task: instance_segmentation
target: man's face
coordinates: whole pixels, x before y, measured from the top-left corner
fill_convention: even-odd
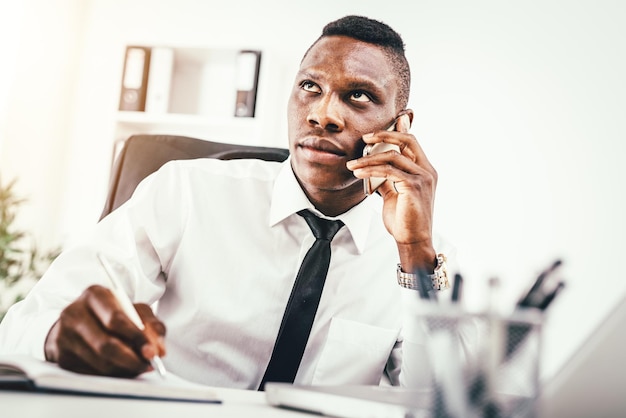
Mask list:
[[[311,48],[301,63],[289,101],[288,110],[289,139],[293,171],[307,192],[349,189],[351,193],[363,193],[361,180],[354,177],[346,167],[347,161],[360,157],[364,146],[362,139],[363,134],[388,128],[401,109],[396,109],[396,100],[398,93],[398,79],[380,47],[343,36],[324,37]]]

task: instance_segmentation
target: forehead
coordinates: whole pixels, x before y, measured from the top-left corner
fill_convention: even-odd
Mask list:
[[[310,74],[335,81],[339,80],[347,82],[366,82],[374,85],[382,89],[393,89],[389,92],[395,93],[397,88],[397,77],[390,62],[382,48],[376,45],[356,40],[352,38],[343,36],[330,36],[322,38],[312,46],[302,61],[300,67],[300,73]]]

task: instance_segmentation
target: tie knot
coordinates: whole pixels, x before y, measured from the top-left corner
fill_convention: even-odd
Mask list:
[[[338,219],[334,221],[321,218],[317,216],[308,210],[303,210],[298,212],[298,215],[304,217],[312,232],[316,239],[321,239],[331,241],[336,233],[343,227],[344,223]]]

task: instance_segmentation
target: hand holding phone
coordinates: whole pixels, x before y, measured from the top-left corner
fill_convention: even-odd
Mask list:
[[[366,144],[363,152],[363,156],[372,155],[392,150],[400,152],[400,149],[398,145],[381,142],[382,143],[370,144]],[[386,178],[372,177],[364,179],[364,191],[366,195],[372,194],[385,182]],[[388,131],[395,131],[398,119],[405,116],[408,118],[407,114],[401,114],[387,130]]]

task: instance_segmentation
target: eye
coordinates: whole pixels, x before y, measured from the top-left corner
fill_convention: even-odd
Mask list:
[[[304,90],[308,92],[319,93],[321,93],[321,90],[318,85],[311,81],[307,80],[304,80],[300,85],[300,87]]]
[[[355,91],[350,95],[351,100],[358,102],[369,102],[372,100],[371,99],[368,94],[362,91]]]

